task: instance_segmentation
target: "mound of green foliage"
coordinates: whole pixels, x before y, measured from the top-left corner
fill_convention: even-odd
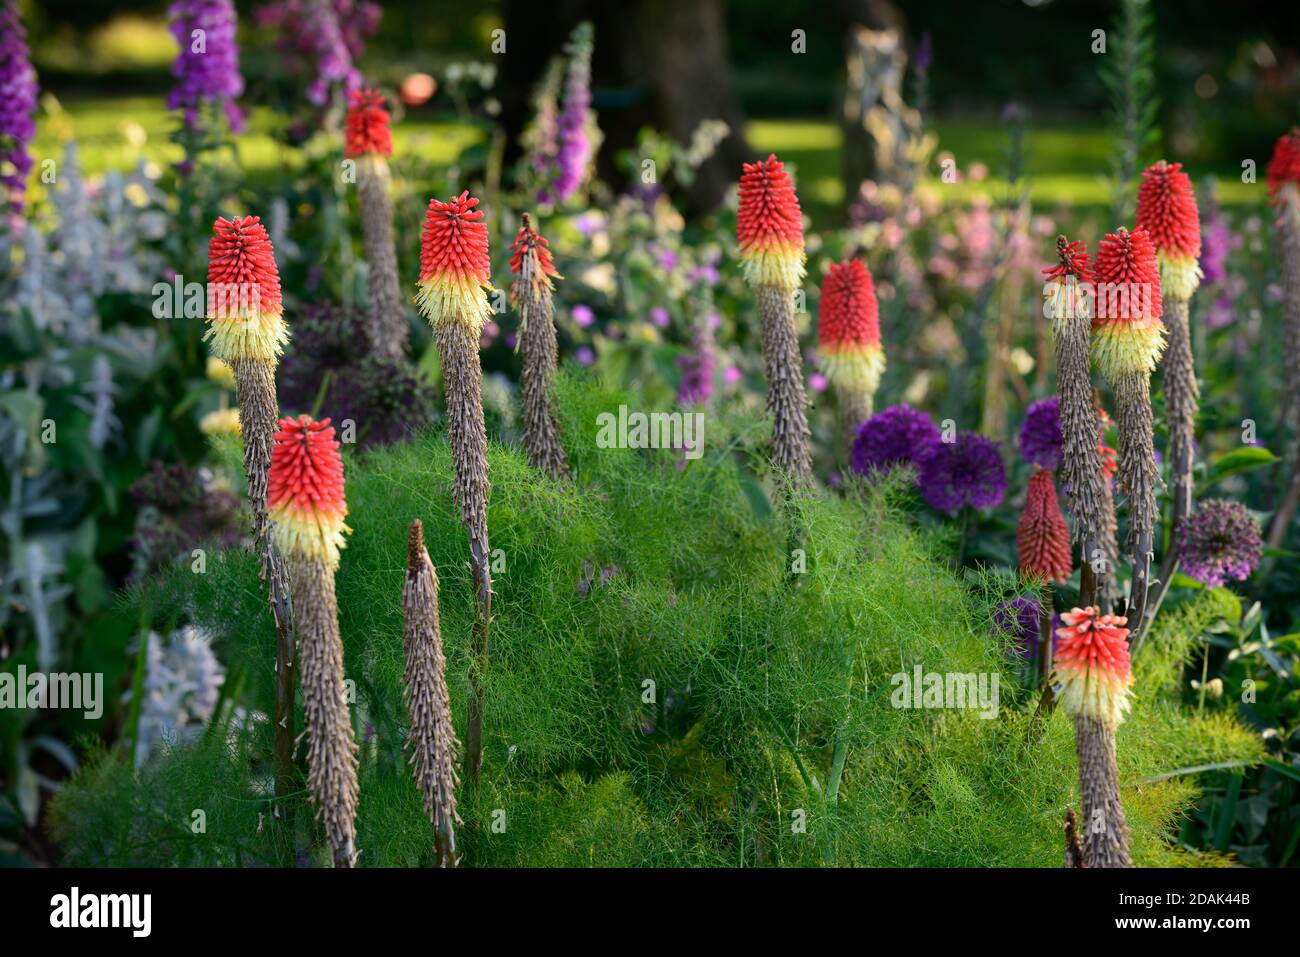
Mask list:
[[[994,604],[1026,585],[953,573],[945,558],[948,543],[908,521],[911,494],[902,479],[777,502],[762,466],[763,421],[740,409],[707,413],[704,457],[690,461],[673,451],[596,448],[596,415],[637,399],[584,379],[565,378],[559,396],[576,483],[553,484],[529,469],[519,449],[492,446],[490,520],[496,585],[482,785],[460,788],[460,845],[466,866],[821,865],[1056,866],[1062,859],[1062,816],[1078,799],[1072,723],[1059,711],[1036,725],[1016,660],[991,626]],[[169,750],[135,770],[123,749],[99,753],[63,790],[53,809],[53,827],[71,863],[240,865],[324,862],[317,825],[302,793],[273,813],[270,722],[235,719],[273,710],[274,631],[250,555],[231,553],[209,562],[203,575],[181,565],[128,594],[120,612],[154,629],[190,621],[211,630],[228,669],[224,705],[199,743]],[[463,730],[473,605],[466,538],[450,496],[451,459],[443,433],[432,432],[410,444],[366,452],[346,462],[351,536],[336,579],[361,764],[358,840],[362,866],[427,864],[433,856],[433,837],[406,765],[401,604],[407,523],[419,517],[441,581],[442,624],[456,723]],[[1155,633],[1138,660],[1134,711],[1119,733],[1119,763],[1135,861],[1148,866],[1200,862],[1172,839],[1197,794],[1188,768],[1258,759],[1256,738],[1224,715],[1201,715],[1180,705],[1179,671],[1194,635],[1236,603],[1229,593],[1213,589]],[[975,709],[896,709],[891,678],[920,665],[925,671],[998,674],[1002,706],[991,720]]]

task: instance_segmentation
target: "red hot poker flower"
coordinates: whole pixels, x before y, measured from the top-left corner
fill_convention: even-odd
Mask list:
[[[1069,530],[1059,504],[1051,470],[1039,469],[1029,479],[1026,504],[1017,526],[1017,542],[1020,570],[1027,575],[1036,576],[1062,584],[1069,579],[1072,569],[1072,561]]]
[[[1093,354],[1100,370],[1112,385],[1129,373],[1150,372],[1155,368],[1164,346],[1164,327],[1160,321],[1163,311],[1160,274],[1155,248],[1146,230],[1138,228],[1130,232],[1122,226],[1115,234],[1108,234],[1099,246],[1095,268],[1096,294],[1093,343]]]
[[[790,289],[797,288],[803,277],[804,239],[800,206],[793,184],[782,163],[772,154],[767,159],[751,164],[744,164],[739,186],[739,206],[737,218],[737,236],[747,278],[753,285],[767,285]]]
[[[1129,705],[1127,692],[1133,681],[1127,637],[1129,633],[1126,616],[1102,615],[1097,607],[1076,608],[1061,615],[1064,627],[1057,629],[1058,644],[1055,650],[1056,669],[1062,684],[1062,700],[1070,714],[1086,716],[1112,727],[1118,725]]]
[[[345,128],[345,156],[356,157],[366,153],[389,157],[392,153],[392,137],[390,127],[390,115],[386,108],[383,95],[376,89],[362,89],[354,92],[350,95]]]
[[[818,320],[819,341],[824,348],[847,347],[878,344],[880,340],[878,316],[878,304],[870,272],[859,259],[832,264],[823,282],[821,304]]]
[[[511,248],[510,270],[516,274],[520,273],[525,256],[531,253],[536,255],[539,271],[546,276],[561,278],[554,266],[549,248],[549,243],[542,235],[532,228],[529,218],[526,213]]]
[[[1089,282],[1092,277],[1090,259],[1083,241],[1070,241],[1062,234],[1057,241],[1058,264],[1043,270],[1043,273],[1048,280],[1060,280],[1071,275],[1081,282]]]
[[[1276,141],[1273,153],[1267,168],[1267,177],[1270,199],[1276,201],[1283,184],[1290,183],[1300,185],[1300,127],[1296,127],[1282,136]]]
[[[491,287],[487,228],[482,211],[474,209],[480,202],[466,191],[446,202],[431,198],[426,214],[421,243],[421,270],[417,299],[425,315],[434,326],[446,321],[457,321],[468,324],[476,340],[491,310],[483,289]]]
[[[295,419],[286,417],[279,421],[280,429],[274,437],[268,481],[267,502],[277,545],[283,554],[319,558],[332,568],[336,566],[346,527],[343,522],[347,512],[342,461],[329,418],[316,422],[305,414]]]
[[[1195,259],[1200,256],[1201,242],[1199,214],[1191,181],[1179,163],[1169,164],[1162,160],[1143,171],[1143,183],[1139,186],[1136,226],[1147,231],[1159,254],[1182,259]]]
[[[211,341],[211,354],[229,363],[242,359],[274,364],[289,338],[287,325],[284,321],[280,280],[271,242],[257,216],[216,219],[209,243],[207,302],[208,330],[203,338]]]
[[[218,286],[238,286],[254,290],[262,312],[278,312],[282,306],[280,279],[269,236],[256,215],[230,219],[218,218],[215,222],[209,244],[208,275],[208,302],[210,315],[214,312],[217,304],[215,299]]]

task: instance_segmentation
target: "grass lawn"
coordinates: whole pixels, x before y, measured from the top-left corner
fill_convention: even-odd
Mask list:
[[[69,137],[77,138],[83,171],[92,175],[110,168],[132,168],[140,158],[163,165],[177,161],[182,153],[167,138],[176,120],[159,97],[125,97],[121,98],[73,98],[61,103],[48,97],[38,120],[38,134],[34,150],[37,160],[62,157],[62,143]],[[1061,204],[1099,208],[1109,205],[1108,164],[1109,139],[1101,125],[1062,120],[1032,125],[1025,140],[1025,176],[1034,206],[1050,211]],[[803,203],[819,228],[836,224],[844,192],[839,175],[840,130],[828,120],[753,120],[746,130],[752,145],[763,153],[775,152],[796,168]],[[961,172],[978,162],[987,165],[991,175],[983,181],[942,185],[936,176],[929,178],[960,202],[980,193],[996,195],[1007,186],[997,174],[1006,167],[1008,133],[995,121],[941,118],[936,122],[940,150],[952,153]],[[393,130],[397,151],[417,151],[425,163],[452,164],[464,149],[482,142],[482,131],[462,123],[408,117]],[[293,151],[287,150],[271,135],[276,120],[268,110],[252,111],[247,131],[236,140],[240,164],[250,177],[263,176],[295,163]],[[1235,170],[1219,171],[1219,196],[1226,204],[1263,204],[1264,184],[1242,184]]]

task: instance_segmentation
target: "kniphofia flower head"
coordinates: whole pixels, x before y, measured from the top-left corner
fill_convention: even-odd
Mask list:
[[[529,216],[526,212],[522,218],[522,223],[511,246],[510,268],[513,274],[525,278],[536,287],[544,286],[550,288],[552,278],[563,278],[555,268],[547,240],[533,228]]]
[[[1017,526],[1017,544],[1020,570],[1023,574],[1063,584],[1071,576],[1072,564],[1069,529],[1060,507],[1051,470],[1039,469],[1029,479],[1025,506]]]
[[[1267,179],[1270,199],[1276,203],[1285,184],[1292,184],[1300,190],[1300,127],[1296,127],[1281,136],[1276,142],[1267,170]]]
[[[270,239],[258,216],[217,218],[209,244],[207,303],[207,316],[210,326],[204,338],[212,340],[211,354],[228,362],[239,358],[275,362],[289,338],[283,314],[280,280]]]
[[[1082,318],[1091,318],[1093,304],[1088,285],[1092,280],[1092,267],[1084,241],[1071,241],[1061,234],[1056,243],[1058,263],[1043,270],[1045,281],[1043,294],[1045,301],[1045,315],[1052,320],[1054,329],[1060,323]]]
[[[344,533],[350,531],[344,522],[347,512],[344,490],[343,463],[329,418],[315,422],[308,416],[302,415],[295,419],[287,417],[280,420],[280,429],[274,436],[268,482],[267,503],[269,516],[273,523],[272,536],[281,554],[320,560],[331,570],[337,567],[340,549],[344,546]]]
[[[416,299],[425,316],[434,327],[446,322],[459,322],[467,326],[477,340],[491,311],[486,292],[491,289],[488,231],[482,210],[474,209],[480,202],[466,191],[445,202],[431,198],[426,214],[421,243],[420,277]]]
[[[1097,607],[1076,608],[1061,615],[1063,624],[1056,633],[1059,640],[1055,652],[1056,673],[1061,683],[1060,699],[1070,714],[1085,716],[1112,728],[1118,725],[1129,708],[1128,692],[1133,682],[1128,642],[1127,617],[1101,614]]]
[[[849,391],[874,395],[885,367],[885,358],[880,338],[877,300],[870,271],[859,259],[832,264],[822,284],[818,328],[822,372],[832,384]]]
[[[1169,164],[1162,160],[1145,170],[1138,194],[1136,226],[1147,231],[1156,249],[1161,269],[1163,295],[1173,299],[1188,300],[1199,284],[1201,273],[1199,262],[1201,247],[1200,219],[1192,183],[1179,163]]]
[[[1095,267],[1096,296],[1092,344],[1093,356],[1101,373],[1113,384],[1126,374],[1154,371],[1165,345],[1165,332],[1161,319],[1163,308],[1156,250],[1147,231],[1139,227],[1130,232],[1122,226],[1116,233],[1108,234],[1099,245]]]
[[[345,156],[356,157],[368,154],[387,156],[392,155],[392,136],[390,126],[390,114],[386,108],[383,95],[376,89],[363,89],[350,93],[345,130]]]
[[[739,206],[737,218],[737,237],[746,279],[751,285],[776,287],[793,290],[799,287],[805,274],[805,246],[800,206],[793,184],[782,163],[772,154],[766,160],[744,165],[739,187]]]

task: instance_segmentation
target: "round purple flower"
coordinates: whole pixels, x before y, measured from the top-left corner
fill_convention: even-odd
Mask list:
[[[1019,434],[1019,446],[1022,457],[1032,465],[1048,469],[1058,469],[1062,458],[1062,436],[1059,411],[1059,397],[1054,396],[1036,401],[1029,406]]]
[[[36,106],[38,88],[36,75],[31,65],[25,30],[18,13],[16,0],[4,0],[0,5],[0,165],[12,165],[14,171],[0,176],[0,180],[6,188],[8,202],[13,212],[18,213],[22,210],[27,178],[32,166],[28,145],[35,136],[36,128],[33,116]]]
[[[669,311],[665,308],[661,306],[657,306],[650,310],[649,317],[651,324],[660,329],[665,329],[671,324],[671,317]]]
[[[1005,469],[997,443],[975,432],[959,432],[953,442],[940,441],[931,445],[916,459],[919,470],[918,479],[922,496],[934,509],[952,514],[967,504],[978,509],[994,507],[1002,501],[1006,484]]]
[[[594,312],[590,307],[584,304],[576,304],[571,309],[571,316],[573,320],[579,327],[584,328],[591,326],[594,321]]]
[[[239,133],[243,128],[243,114],[233,100],[244,92],[244,81],[239,71],[239,52],[236,40],[236,14],[231,0],[177,0],[169,9],[170,29],[181,50],[170,71],[178,82],[167,98],[168,109],[182,109],[184,127],[191,129],[199,127],[199,109],[204,102],[217,103],[224,107],[232,130]]]
[[[1227,579],[1246,580],[1261,560],[1263,547],[1259,524],[1242,504],[1227,500],[1215,499],[1201,502],[1193,513],[1178,529],[1178,545],[1181,555],[1182,570],[1207,586],[1222,586]]]
[[[579,364],[585,366],[589,366],[593,364],[595,360],[595,353],[589,346],[580,346],[575,350],[574,357]]]
[[[852,449],[851,464],[854,471],[863,475],[886,470],[897,465],[915,463],[917,454],[939,441],[940,435],[938,429],[926,414],[905,404],[887,408],[873,415],[859,427]]]

